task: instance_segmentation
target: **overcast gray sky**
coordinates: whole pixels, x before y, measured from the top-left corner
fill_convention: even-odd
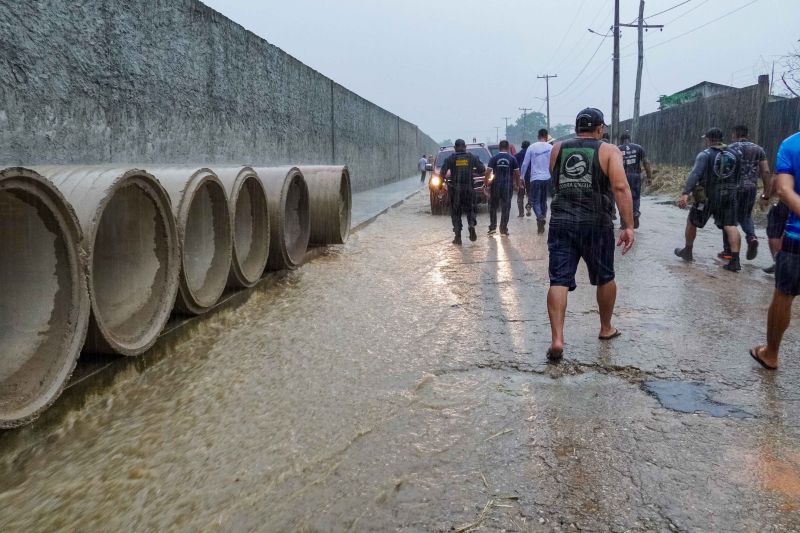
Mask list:
[[[504,1],[468,0],[405,0],[390,2],[368,0],[205,0],[205,3],[349,89],[412,122],[437,140],[459,137],[495,138],[495,126],[504,127],[503,116],[519,117],[521,106],[544,111],[545,86],[538,74],[559,74],[551,83],[551,123],[571,123],[577,111],[590,104],[603,110],[610,122],[612,39],[588,33],[588,27],[605,34],[613,22],[613,0]],[[759,73],[769,73],[774,62],[800,42],[800,0],[692,0],[659,16],[646,17],[680,4],[684,0],[647,0],[645,16],[649,24],[665,24],[664,31],[649,31],[645,37],[645,70],[642,89],[642,113],[656,111],[658,95],[672,93],[705,80],[738,86],[754,84]],[[636,29],[622,29],[621,119],[631,117],[636,69]],[[621,0],[621,23],[633,22],[638,16],[638,0]]]

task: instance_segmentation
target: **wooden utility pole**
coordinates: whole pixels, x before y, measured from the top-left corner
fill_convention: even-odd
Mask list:
[[[550,108],[549,85],[549,78],[556,78],[557,74],[552,75],[546,74],[537,76],[538,79],[546,79],[546,97],[547,119],[547,128],[549,133],[550,127]]]
[[[526,134],[526,129],[527,125],[526,120],[527,112],[533,109],[531,108],[522,107],[518,109],[522,111],[523,111],[523,124],[522,128],[523,136],[523,140],[525,140]]]
[[[620,85],[620,34],[619,11],[619,0],[615,0],[614,13],[613,40],[613,77],[612,100],[612,123],[611,140],[614,144],[618,144],[619,130]]]
[[[633,122],[632,135],[634,138],[638,127],[638,123],[640,115],[640,104],[641,88],[643,65],[643,35],[645,29],[655,28],[662,29],[664,25],[644,25],[644,14],[645,0],[640,0],[638,21],[635,25],[631,24],[621,24],[622,27],[637,27],[638,31],[638,55],[637,74],[634,99]]]

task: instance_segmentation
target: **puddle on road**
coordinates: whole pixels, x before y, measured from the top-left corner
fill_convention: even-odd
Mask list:
[[[680,381],[662,380],[650,380],[641,384],[644,391],[656,398],[663,407],[673,411],[692,414],[701,413],[714,417],[755,418],[755,415],[733,406],[722,403],[711,398],[711,391],[706,384]]]

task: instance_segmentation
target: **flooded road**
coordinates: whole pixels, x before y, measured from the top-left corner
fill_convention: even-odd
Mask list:
[[[488,214],[479,213],[479,241],[453,248],[448,217],[431,217],[426,192],[416,195],[310,263],[255,291],[246,303],[190,325],[174,339],[158,343],[147,364],[132,365],[70,407],[56,403],[53,414],[29,428],[0,434],[0,530],[103,530],[346,531],[432,531],[498,529],[518,531],[793,530],[800,528],[800,347],[797,326],[787,332],[782,370],[772,374],[755,367],[746,350],[763,339],[773,280],[759,269],[769,264],[764,239],[760,258],[735,275],[722,270],[716,258],[720,240],[717,230],[701,230],[692,266],[671,255],[681,243],[685,213],[647,199],[635,250],[617,261],[619,292],[616,323],[624,336],[609,343],[598,342],[596,303],[583,266],[567,312],[565,361],[555,368],[544,363],[548,344],[546,236],[537,236],[535,220],[511,218],[509,238],[484,236]]]

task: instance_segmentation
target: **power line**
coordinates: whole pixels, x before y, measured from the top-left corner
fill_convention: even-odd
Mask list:
[[[710,21],[667,40],[656,44],[647,48],[649,50],[663,45],[689,34],[701,29],[713,23],[723,19],[759,1],[760,0],[752,0],[752,1],[736,9],[725,14]]]
[[[550,98],[554,98],[562,95],[578,80],[588,67],[591,63],[599,51],[606,39],[611,33],[607,33],[601,37],[603,37],[598,46],[592,55],[580,71],[575,77],[562,91],[554,95]]]
[[[652,18],[670,11],[688,3],[693,0],[686,0],[682,2],[662,11],[649,16],[643,18],[646,20],[650,18]]]
[[[566,32],[563,33],[562,38],[558,45],[555,47],[554,52],[550,57],[550,59],[546,65],[544,70],[548,70],[559,51],[560,51],[561,47],[572,29],[578,17],[583,9],[586,0],[582,0],[582,1],[576,13],[576,16],[572,17],[572,20],[569,27]],[[600,13],[598,10],[598,14]]]

